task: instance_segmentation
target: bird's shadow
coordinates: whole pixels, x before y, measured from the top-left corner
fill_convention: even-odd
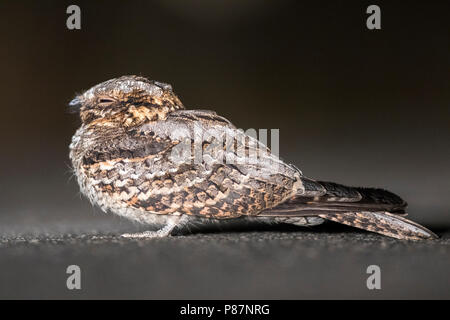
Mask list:
[[[371,233],[371,232],[326,220],[324,223],[316,226],[299,226],[291,224],[281,223],[276,224],[258,223],[254,222],[213,224],[199,225],[192,225],[175,230],[175,235],[202,234],[214,234],[223,232],[230,233],[261,232],[282,232],[286,233],[305,232],[312,232],[320,234],[333,234],[366,233]],[[440,237],[447,234],[450,234],[450,225],[437,225],[428,227]]]
[[[349,233],[357,231],[357,229],[344,225],[330,222],[326,222],[316,226],[299,226],[291,224],[283,223],[272,224],[252,222],[238,223],[226,223],[216,224],[196,225],[192,225],[175,230],[175,234],[179,235],[188,234],[214,234],[220,232],[234,233],[255,232],[300,232],[331,233]]]

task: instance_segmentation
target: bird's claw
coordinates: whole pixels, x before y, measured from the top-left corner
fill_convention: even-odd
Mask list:
[[[157,238],[168,237],[166,236],[170,235],[165,232],[160,232],[163,230],[159,230],[157,231],[147,231],[139,233],[126,233],[121,235],[121,237],[132,239],[146,239]]]

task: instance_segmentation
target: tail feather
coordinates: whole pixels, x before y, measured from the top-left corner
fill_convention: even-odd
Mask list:
[[[398,214],[404,214],[407,203],[397,195],[384,189],[372,188],[351,187],[331,182],[317,181],[302,177],[302,181],[306,191],[300,193],[271,209],[263,212],[282,213],[284,212],[289,213],[313,209],[317,210],[356,211],[386,211]]]
[[[418,224],[402,217],[406,215],[405,211],[407,204],[402,198],[391,192],[383,189],[371,188],[350,187],[331,182],[317,181],[302,177],[303,186],[305,190],[273,208],[261,212],[258,216],[271,217],[281,217],[314,216],[374,232],[400,239],[410,239],[414,240],[436,238],[437,236],[429,230]]]
[[[397,215],[392,214],[388,212],[349,212],[345,213],[320,214],[319,217],[329,220],[365,230],[378,233],[398,239],[413,240],[420,240],[437,238],[436,234],[424,227],[412,221]]]

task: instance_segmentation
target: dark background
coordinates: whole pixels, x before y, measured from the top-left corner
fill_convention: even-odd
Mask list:
[[[139,228],[121,219],[105,215],[80,197],[76,181],[71,177],[68,146],[80,120],[67,112],[67,104],[76,94],[102,81],[125,74],[135,74],[170,83],[188,108],[213,109],[241,128],[280,128],[280,156],[299,167],[309,177],[354,185],[383,187],[398,193],[410,203],[410,217],[436,230],[448,230],[450,223],[449,116],[450,86],[450,37],[449,6],[447,1],[402,2],[398,1],[317,1],[304,3],[297,1],[160,1],[75,1],[1,1],[0,6],[0,98],[1,115],[0,232],[10,253],[3,255],[3,270],[22,270],[22,275],[7,273],[10,280],[20,278],[44,251],[50,261],[66,262],[45,243],[41,249],[15,248],[15,241],[48,235],[117,233]],[[33,290],[33,281],[43,275],[36,271],[26,283],[5,285],[1,297],[60,297],[57,291]],[[371,4],[380,5],[382,13],[382,30],[369,31],[366,27],[366,7]],[[82,29],[71,31],[66,28],[66,7],[74,3],[81,7]],[[172,297],[169,290],[165,296],[136,288],[134,297]],[[309,297],[307,293],[298,295],[294,290],[265,296],[287,298]],[[55,247],[69,252],[84,251],[75,242],[74,247]],[[247,299],[264,288],[248,286]],[[444,285],[435,297],[448,296],[448,286]],[[101,289],[87,297],[109,297]],[[312,297],[340,297],[318,293]],[[400,288],[399,295],[391,294],[383,297],[404,297]],[[341,297],[367,297],[356,293]],[[436,260],[426,251],[425,260]],[[187,285],[183,297],[191,297]],[[449,251],[448,242],[439,250]]]

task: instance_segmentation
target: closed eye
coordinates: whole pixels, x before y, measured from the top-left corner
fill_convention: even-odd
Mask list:
[[[99,104],[106,106],[111,104],[115,102],[115,100],[114,99],[105,97],[106,98],[100,98],[99,100]]]

